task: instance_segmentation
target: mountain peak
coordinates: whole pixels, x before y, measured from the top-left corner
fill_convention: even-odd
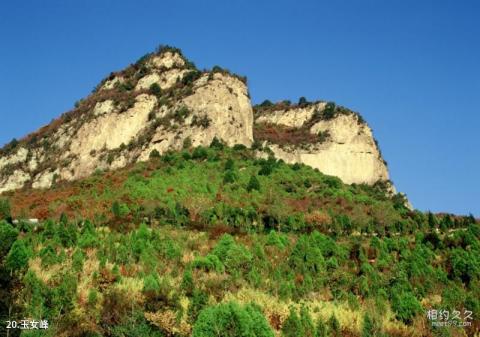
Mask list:
[[[230,146],[237,144],[251,146],[254,142],[254,130],[259,157],[273,154],[284,161],[305,163],[330,175],[336,175],[348,183],[365,183],[372,184],[379,180],[388,180],[388,172],[370,129],[359,115],[349,110],[327,102],[307,102],[304,98],[296,105],[284,103],[268,104],[252,107],[245,79],[217,66],[210,71],[200,71],[175,47],[163,46],[120,71],[112,73],[99,84],[91,95],[77,102],[74,109],[65,113],[53,122],[20,140],[7,145],[0,153],[0,193],[24,187],[48,188],[58,180],[73,180],[85,177],[98,170],[117,169],[135,162],[148,160],[152,153],[163,153],[192,146],[209,145],[215,138]]]

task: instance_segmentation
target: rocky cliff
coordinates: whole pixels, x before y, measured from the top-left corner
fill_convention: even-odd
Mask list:
[[[244,79],[219,68],[211,72],[199,71],[175,48],[163,48],[155,53],[148,55],[121,72],[113,73],[99,85],[89,97],[77,103],[75,109],[63,115],[49,125],[29,135],[20,141],[9,144],[2,151],[0,159],[0,192],[21,188],[29,184],[34,188],[49,188],[55,180],[72,180],[90,175],[97,169],[119,168],[133,162],[145,160],[153,153],[161,154],[168,150],[177,150],[185,146],[209,145],[215,136],[229,145],[240,144],[250,146],[253,141],[253,114],[248,92]]]
[[[88,176],[97,170],[116,169],[166,152],[192,146],[209,145],[215,137],[230,146],[235,144],[252,145],[256,136],[256,145],[289,163],[300,162],[314,167],[327,174],[338,176],[347,183],[365,183],[372,184],[379,180],[388,180],[388,171],[368,126],[357,114],[330,104],[320,102],[286,106],[281,104],[256,107],[255,119],[245,79],[215,66],[212,71],[200,71],[175,48],[165,47],[147,55],[125,69],[111,74],[98,85],[91,95],[75,104],[75,108],[46,126],[18,141],[13,141],[0,151],[0,193],[24,187],[48,188],[57,180],[72,180]]]
[[[325,174],[337,176],[347,183],[362,183],[373,184],[379,180],[384,181],[389,180],[389,176],[387,166],[381,155],[380,151],[370,128],[360,115],[343,107],[339,107],[332,103],[322,102],[306,103],[295,105],[282,103],[274,105],[256,106],[255,129],[255,138],[260,142],[263,148],[267,147],[276,157],[290,163],[300,162],[318,169]]]

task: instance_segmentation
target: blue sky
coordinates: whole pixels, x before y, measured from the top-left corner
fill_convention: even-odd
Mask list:
[[[382,1],[281,1],[165,1],[33,0],[29,1],[1,1],[0,6],[0,145],[38,128],[72,107],[75,101],[89,94],[96,84],[111,71],[121,69],[162,43],[179,47],[200,69],[218,64],[248,77],[252,101],[307,98],[331,100],[360,112],[370,124],[389,165],[391,177],[399,190],[406,193],[416,208],[425,210],[480,214],[480,155],[479,146],[480,104],[480,5],[478,1]]]

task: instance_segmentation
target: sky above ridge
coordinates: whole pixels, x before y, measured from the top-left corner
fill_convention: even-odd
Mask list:
[[[361,113],[373,129],[390,170],[391,178],[399,191],[405,192],[417,209],[480,215],[480,139],[478,130],[480,121],[480,1],[380,1],[292,1],[154,1],[86,0],[28,1],[1,1],[0,9],[0,146],[33,131],[73,107],[75,101],[89,94],[98,82],[112,71],[120,70],[160,44],[177,46],[200,68],[210,68],[217,64],[248,77],[252,101],[257,104],[267,98],[273,101],[287,99],[296,102],[301,95],[313,100],[322,99],[332,101]]]

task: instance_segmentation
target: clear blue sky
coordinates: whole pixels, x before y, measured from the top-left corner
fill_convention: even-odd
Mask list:
[[[480,142],[479,138],[480,110],[480,5],[478,1],[393,1],[259,1],[119,1],[69,1],[1,1],[0,6],[0,145],[38,128],[72,107],[76,100],[88,94],[97,83],[111,71],[121,69],[160,44],[170,44],[178,47],[201,68],[218,64],[248,77],[253,101],[307,98],[331,100],[362,113],[373,129],[389,166],[392,179],[400,191],[404,191],[417,209],[480,214]]]

